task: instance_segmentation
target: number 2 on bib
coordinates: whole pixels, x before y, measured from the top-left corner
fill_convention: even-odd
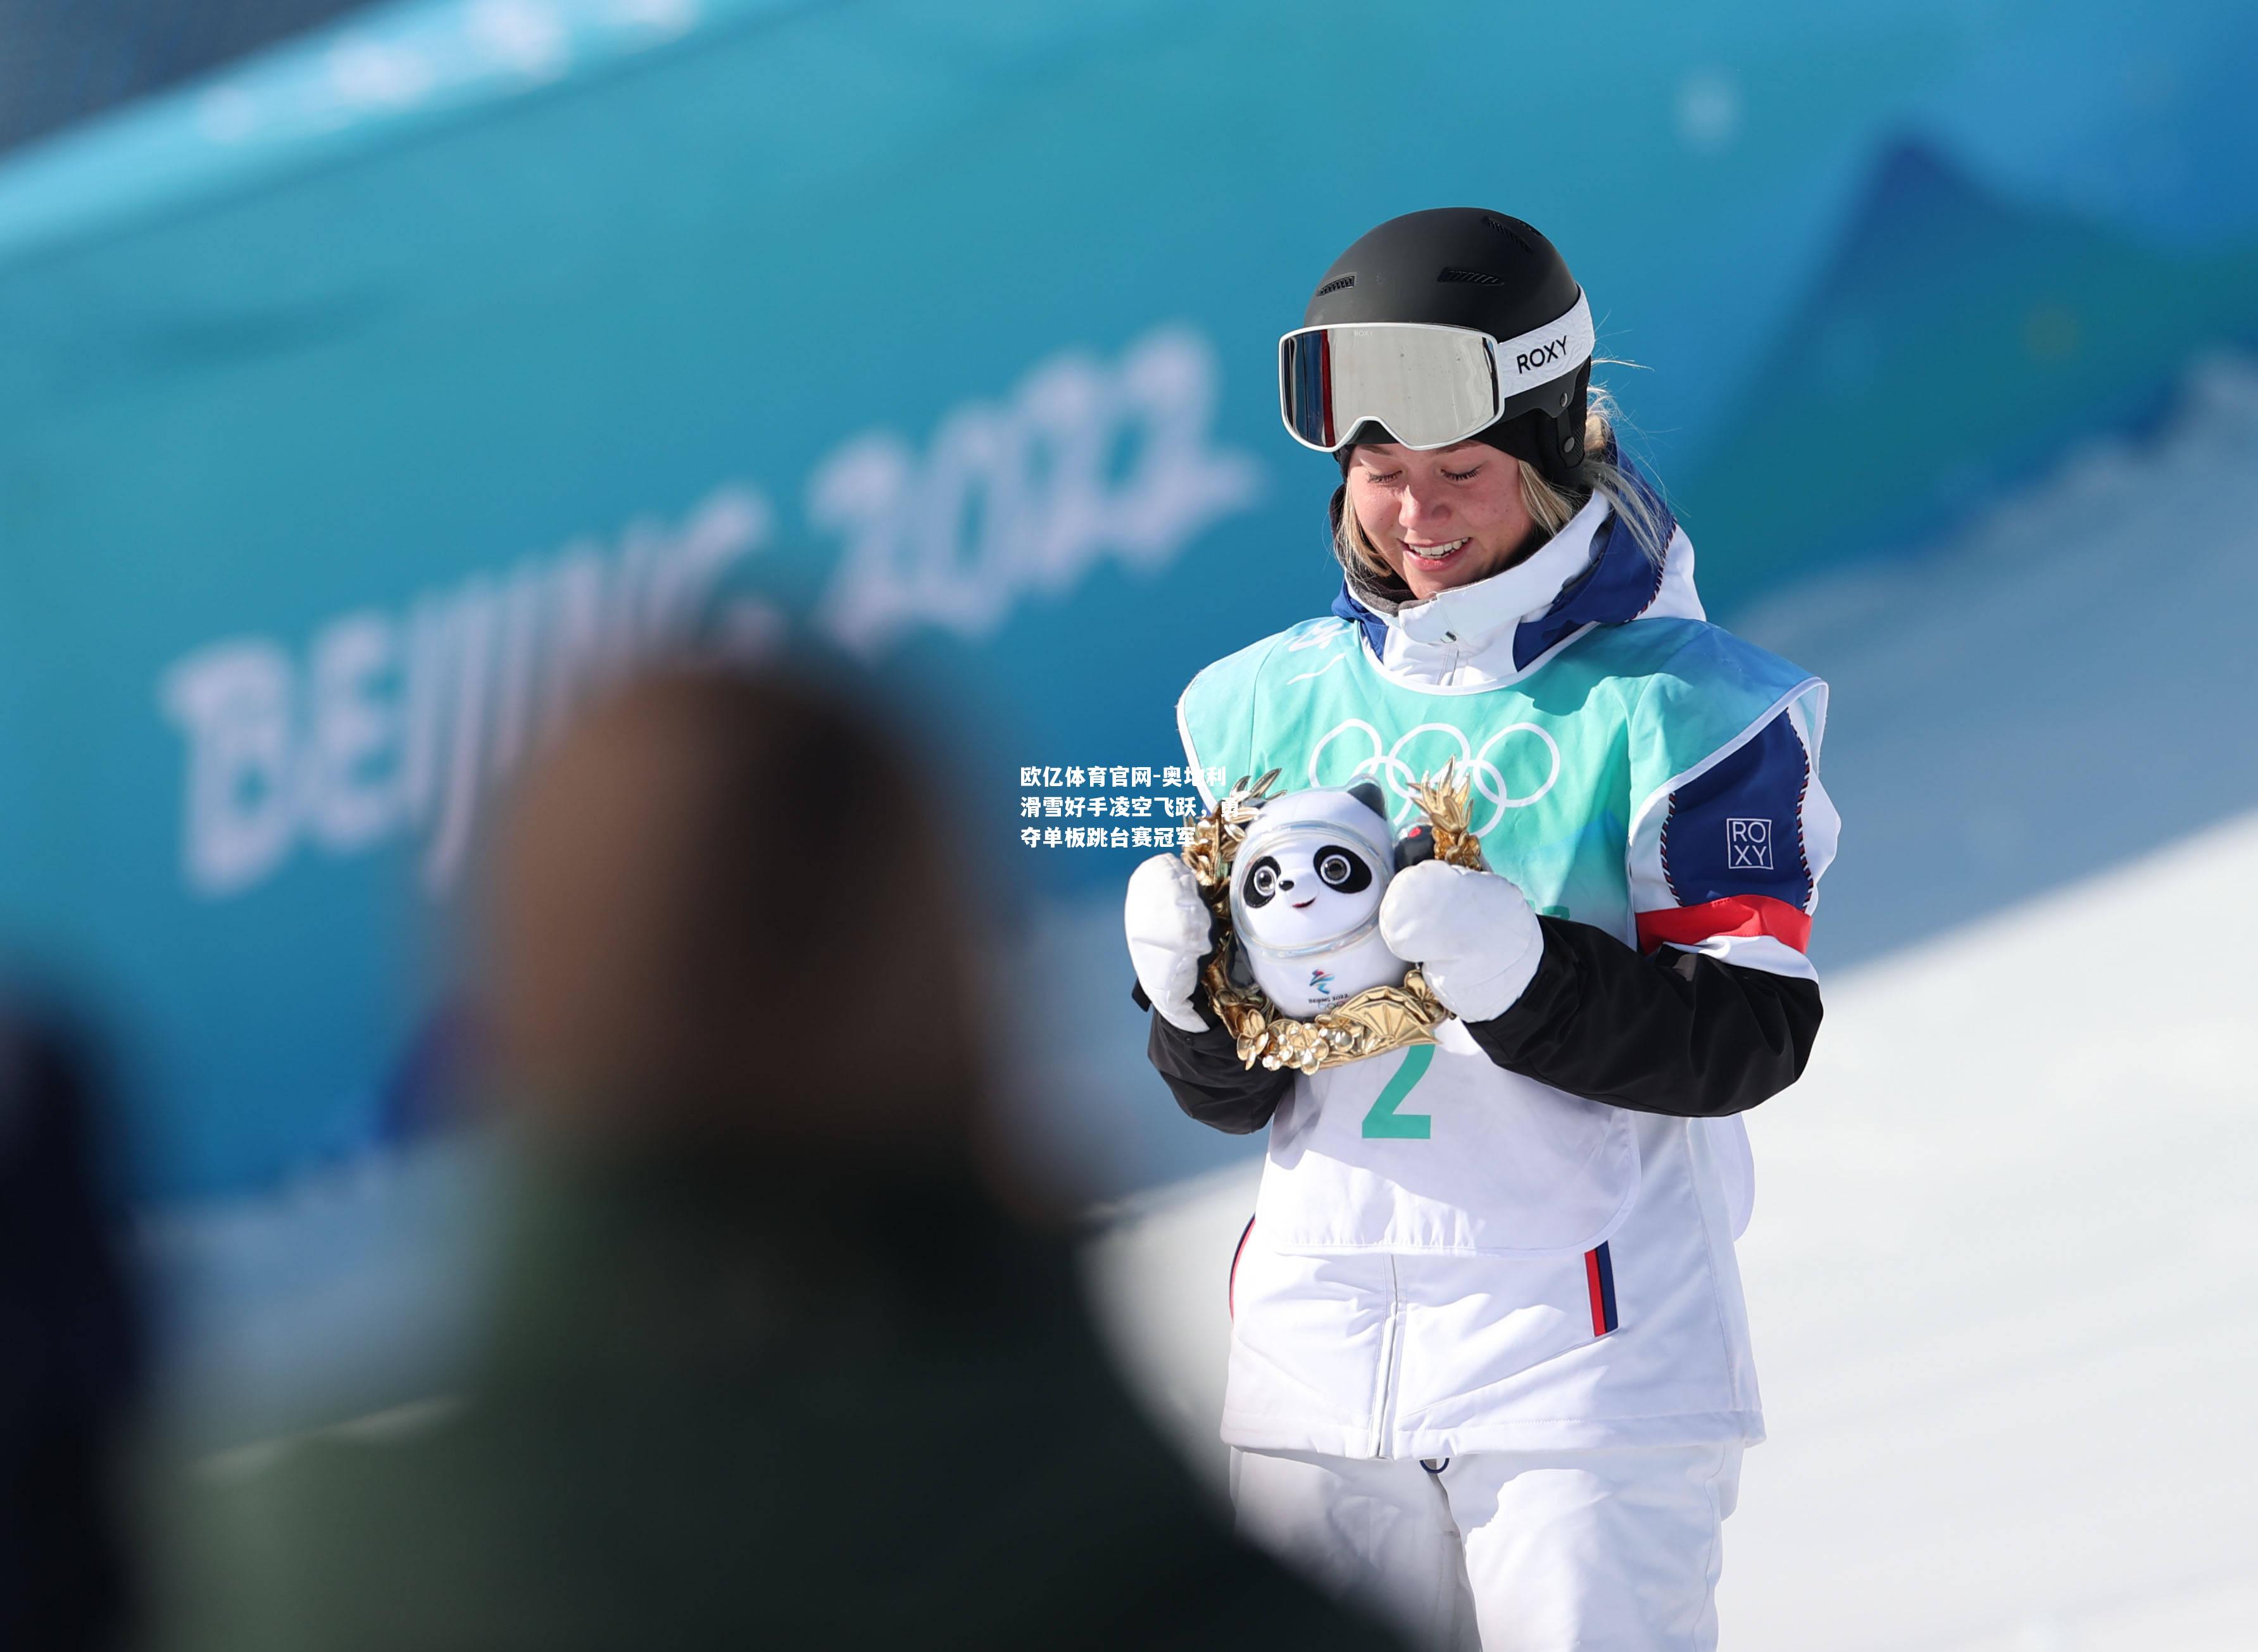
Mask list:
[[[1428,1139],[1431,1134],[1431,1117],[1424,1114],[1402,1114],[1396,1111],[1425,1074],[1434,1057],[1436,1046],[1431,1043],[1409,1046],[1399,1067],[1381,1091],[1363,1121],[1361,1133],[1364,1138]]]

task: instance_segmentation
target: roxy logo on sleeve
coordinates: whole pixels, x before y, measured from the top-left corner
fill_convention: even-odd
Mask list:
[[[1772,822],[1768,818],[1729,818],[1726,823],[1729,869],[1772,870]]]

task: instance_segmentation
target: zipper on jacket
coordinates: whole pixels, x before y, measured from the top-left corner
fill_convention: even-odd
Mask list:
[[[1402,1301],[1394,1253],[1388,1253],[1389,1295],[1388,1315],[1381,1360],[1381,1386],[1375,1406],[1370,1454],[1374,1459],[1385,1457],[1393,1429],[1393,1417],[1399,1383],[1402,1345]]]

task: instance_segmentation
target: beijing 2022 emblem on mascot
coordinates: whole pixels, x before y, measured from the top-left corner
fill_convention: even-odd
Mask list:
[[[1202,977],[1211,1006],[1245,1064],[1310,1071],[1432,1040],[1432,1029],[1449,1016],[1418,971],[1388,952],[1377,927],[1381,902],[1395,871],[1431,856],[1474,869],[1482,867],[1479,841],[1466,828],[1468,786],[1446,768],[1440,778],[1411,788],[1428,823],[1394,840],[1380,786],[1367,780],[1344,789],[1322,788],[1271,797],[1276,769],[1250,783],[1244,776],[1197,822],[1182,854],[1215,919],[1218,942]]]

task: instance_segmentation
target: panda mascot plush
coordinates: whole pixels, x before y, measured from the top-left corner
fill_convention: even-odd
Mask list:
[[[1379,928],[1379,909],[1399,859],[1379,786],[1367,779],[1345,789],[1320,788],[1286,794],[1266,801],[1246,831],[1232,863],[1230,894],[1232,926],[1252,979],[1285,1015],[1302,1019],[1319,1015],[1369,988],[1402,985],[1409,966],[1388,951]],[[1413,856],[1432,839],[1423,831],[1404,840],[1404,850]]]

